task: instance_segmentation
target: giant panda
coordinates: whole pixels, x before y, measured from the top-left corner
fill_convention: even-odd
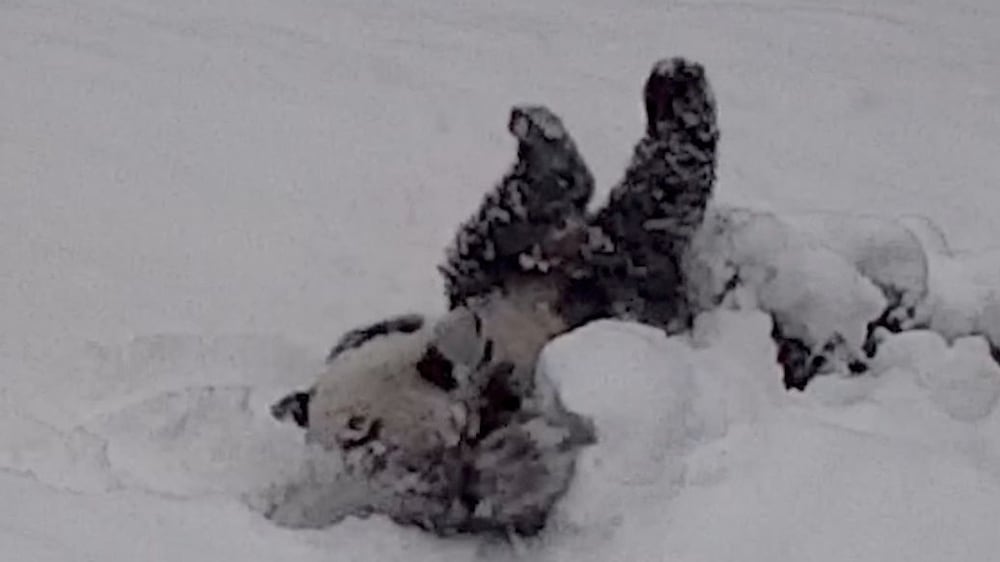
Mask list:
[[[577,452],[597,437],[587,419],[565,410],[551,386],[539,382],[534,371],[540,352],[553,338],[597,318],[625,317],[672,329],[690,322],[678,259],[701,221],[713,189],[718,135],[714,100],[701,65],[677,58],[657,62],[644,86],[647,126],[623,178],[602,210],[592,215],[585,210],[593,191],[593,178],[560,119],[543,106],[515,106],[507,127],[519,144],[515,163],[469,221],[461,226],[441,268],[450,310],[436,319],[410,314],[387,319],[347,332],[334,347],[315,386],[277,400],[271,414],[304,427],[308,443],[340,454],[346,471],[360,477],[371,492],[365,509],[442,534],[491,531],[531,535],[540,531],[551,508],[568,486]]]

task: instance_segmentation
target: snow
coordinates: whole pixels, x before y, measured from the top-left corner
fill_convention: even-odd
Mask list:
[[[986,0],[827,3],[783,0],[665,4],[643,0],[479,3],[384,0],[200,2],[17,0],[0,4],[0,355],[0,537],[5,559],[43,562],[127,560],[507,560],[517,557],[541,560],[990,560],[1000,551],[995,529],[1000,503],[1000,374],[986,346],[1000,342],[1000,279],[993,239],[1000,142],[1000,8]],[[324,530],[280,529],[257,512],[258,497],[299,466],[299,433],[268,418],[269,402],[312,380],[335,337],[364,321],[414,310],[439,311],[443,303],[436,266],[448,238],[509,163],[513,147],[504,127],[511,104],[549,104],[566,123],[603,187],[616,180],[642,125],[639,85],[653,60],[676,53],[704,61],[718,97],[723,144],[717,200],[782,217],[819,210],[898,219],[920,241],[928,261],[927,330],[886,337],[869,376],[820,376],[801,394],[781,391],[766,316],[749,309],[705,314],[692,337],[668,339],[640,326],[605,321],[553,342],[542,365],[573,409],[593,415],[604,438],[587,453],[547,535],[516,547],[472,539],[440,540],[380,519],[351,520]],[[872,294],[863,275],[817,248],[808,275],[835,272],[853,285],[822,285],[832,299]]]
[[[927,331],[914,331],[893,336],[883,343],[878,354],[879,371],[895,368],[904,368],[915,375],[915,382],[927,391],[931,400],[944,412],[957,419],[967,421],[977,421],[989,415],[993,410],[1000,395],[1000,367],[990,358],[989,343],[982,336],[966,336],[958,339],[950,346],[938,333]]]
[[[588,327],[551,345],[546,363],[569,408],[592,414],[605,439],[583,455],[576,484],[562,506],[565,517],[582,530],[583,539],[575,539],[551,560],[661,559],[666,560],[887,560],[989,559],[1000,545],[991,525],[978,523],[1000,515],[1000,482],[981,469],[985,458],[996,459],[999,436],[943,415],[934,398],[952,381],[921,382],[919,374],[904,369],[870,380],[865,394],[837,398],[837,387],[854,383],[829,377],[818,399],[810,395],[782,395],[778,390],[781,373],[774,365],[768,318],[758,312],[719,312],[702,321],[701,345],[692,347],[676,338],[668,340],[650,330],[612,323]],[[947,406],[961,412],[981,409],[981,399],[969,392],[951,395]],[[896,345],[915,353],[924,342],[916,338]],[[1000,371],[993,365],[991,388],[1000,389]],[[566,553],[581,542],[587,545],[570,555]],[[632,408],[614,407],[608,403],[629,403]],[[922,385],[937,386],[928,393]]]
[[[853,214],[822,212],[787,214],[783,219],[798,231],[818,239],[853,265],[859,273],[876,285],[890,301],[897,317],[890,317],[907,328],[912,327],[908,311],[915,310],[928,294],[928,258],[919,237],[901,221],[888,218]]]
[[[703,227],[694,240],[687,260],[690,282],[695,287],[700,309],[710,309],[712,304],[736,299],[737,305],[755,307],[773,314],[784,336],[797,339],[818,353],[830,344],[840,345],[838,357],[846,362],[862,357],[869,324],[879,318],[887,306],[887,299],[873,281],[843,247],[833,247],[809,232],[796,229],[793,224],[771,213],[719,206],[707,213]],[[889,261],[884,269],[889,272],[908,269],[908,260]]]

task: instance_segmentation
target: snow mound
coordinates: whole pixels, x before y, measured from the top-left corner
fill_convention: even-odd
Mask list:
[[[889,300],[892,309],[886,319],[903,328],[911,328],[916,308],[926,297],[928,290],[928,260],[921,240],[903,223],[890,218],[845,213],[823,212],[783,214],[781,218],[803,235],[813,237],[851,263],[860,274],[875,284]]]
[[[540,560],[573,560],[648,559],[648,555],[633,558],[636,541],[646,533],[649,524],[684,487],[727,477],[722,459],[702,449],[738,427],[763,420],[783,398],[780,372],[773,360],[774,345],[770,338],[770,318],[759,312],[719,312],[698,317],[694,341],[681,337],[666,338],[661,331],[641,325],[612,321],[596,322],[556,340],[545,350],[538,373],[557,388],[567,408],[591,418],[597,427],[598,443],[583,450],[578,461],[574,482],[553,517],[550,539],[556,544]]]
[[[929,293],[922,306],[920,315],[925,325],[950,340],[969,335],[983,335],[994,349],[1000,347],[1000,250],[985,250],[950,253],[930,253],[930,282]]]
[[[874,374],[895,368],[904,369],[913,373],[918,384],[927,390],[933,402],[947,414],[958,420],[975,421],[983,419],[992,412],[1000,395],[1000,367],[990,358],[988,341],[978,336],[967,336],[959,338],[950,344],[939,334],[929,331],[912,331],[890,336],[881,343],[875,363]]]
[[[758,308],[773,315],[784,337],[799,340],[815,352],[833,348],[833,358],[846,362],[864,357],[863,348],[867,337],[869,324],[878,319],[887,307],[887,299],[873,282],[860,273],[854,264],[816,238],[797,230],[771,213],[721,206],[710,210],[703,227],[693,241],[686,264],[693,293],[692,298],[700,309],[707,310],[727,301],[742,307]],[[891,278],[892,265],[884,265],[882,276]]]
[[[928,328],[950,341],[966,336],[981,335],[989,344],[983,357],[1000,349],[1000,251],[954,252],[940,228],[927,218],[908,215],[897,219],[847,213],[814,212],[777,215],[752,209],[717,206],[710,210],[685,259],[694,303],[701,311],[720,306],[759,309],[772,314],[781,337],[803,343],[814,354],[821,354],[830,361],[824,370],[846,372],[845,363],[858,360],[867,365],[872,350],[871,327],[884,325],[895,331]]]
[[[906,559],[910,560],[981,559],[977,553],[996,552],[1000,539],[981,522],[1000,515],[1000,478],[983,478],[996,458],[1000,439],[968,422],[996,418],[997,369],[981,362],[983,340],[957,343],[945,359],[905,361],[918,349],[934,334],[896,336],[887,341],[880,375],[848,378],[822,377],[815,392],[789,396],[781,390],[766,317],[758,312],[717,312],[700,317],[694,341],[669,338],[640,326],[605,321],[556,340],[545,353],[542,370],[558,387],[568,407],[594,417],[600,442],[582,454],[577,476],[556,517],[548,549],[532,560],[813,560],[818,561]]]

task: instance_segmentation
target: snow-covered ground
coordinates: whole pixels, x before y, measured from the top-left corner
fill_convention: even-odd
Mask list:
[[[463,2],[382,0],[194,1],[16,0],[0,3],[0,506],[0,559],[14,561],[201,560],[505,560],[517,554],[500,545],[468,540],[440,541],[380,520],[353,521],[320,532],[278,529],[254,511],[255,494],[296,468],[298,432],[270,421],[266,404],[290,388],[310,382],[332,340],[358,323],[407,310],[440,310],[443,301],[435,266],[450,235],[508,164],[513,146],[504,129],[509,105],[525,101],[548,104],[565,119],[604,190],[616,179],[641,128],[640,84],[654,59],[679,53],[704,62],[718,96],[723,137],[718,200],[784,213],[820,210],[931,217],[959,256],[932,254],[930,317],[950,338],[972,330],[1000,333],[999,254],[988,252],[1000,227],[991,214],[1000,196],[1000,7],[989,0],[658,2],[652,0]],[[579,476],[547,533],[521,556],[536,560],[881,561],[993,560],[1000,556],[1000,408],[1000,375],[980,338],[960,338],[951,349],[935,333],[915,332],[887,339],[873,377],[818,379],[803,395],[783,393],[763,314],[725,311],[702,318],[694,346],[627,324],[600,322],[553,343],[542,362],[572,408],[595,417],[603,439],[582,458]]]

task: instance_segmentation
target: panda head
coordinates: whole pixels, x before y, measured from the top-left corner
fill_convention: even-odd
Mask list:
[[[427,319],[421,314],[404,314],[391,317],[350,330],[343,334],[332,348],[326,359],[327,368],[320,379],[330,376],[332,372],[345,371],[348,367],[338,365],[344,356],[359,354],[369,357],[369,362],[377,362],[380,354],[382,363],[391,361],[393,346],[406,340],[406,335],[417,334],[426,327]],[[272,404],[270,409],[272,417],[283,422],[291,422],[303,428],[308,428],[310,404],[316,393],[316,386],[304,390],[291,393]],[[377,353],[373,354],[370,345],[374,345]]]
[[[291,393],[272,405],[271,414],[281,421],[291,421],[306,429],[306,441],[346,452],[377,442],[384,446],[426,451],[452,445],[460,439],[466,419],[463,409],[451,393],[456,387],[454,362],[434,344],[435,330],[424,318],[411,315],[389,319],[350,331],[335,345],[317,382],[308,390]],[[462,349],[449,337],[449,351],[471,356]],[[476,338],[470,338],[469,343],[476,343]]]
[[[287,395],[272,405],[271,412],[276,419],[295,423],[314,434],[322,433],[329,445],[331,424],[342,424],[351,431],[367,431],[369,425],[383,432],[390,431],[390,419],[419,425],[420,419],[439,424],[441,415],[432,413],[447,403],[453,411],[457,402],[473,407],[472,416],[481,408],[516,409],[524,396],[530,392],[537,356],[546,343],[567,328],[548,305],[551,298],[547,287],[524,285],[519,291],[493,294],[472,301],[432,320],[416,314],[396,316],[351,330],[342,336],[328,356],[326,367],[314,387]],[[323,430],[315,428],[321,416]]]

